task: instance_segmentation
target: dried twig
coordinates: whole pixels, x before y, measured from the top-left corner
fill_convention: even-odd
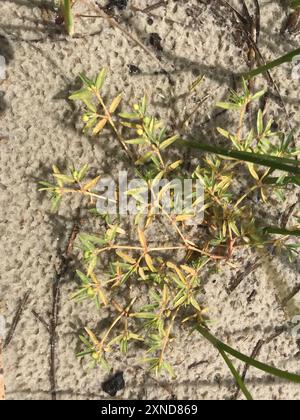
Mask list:
[[[31,311],[31,312],[38,321],[45,327],[48,332],[50,332],[50,330],[49,326],[46,321],[45,321],[43,317],[42,317],[34,310]]]
[[[266,344],[268,344],[278,337],[284,332],[287,330],[287,326],[280,326],[282,327],[276,329],[274,333],[265,340],[259,340],[253,350],[250,357],[254,359],[256,359],[259,354],[261,351],[262,347]],[[243,382],[245,381],[248,371],[250,367],[249,365],[245,365],[243,372],[241,376]],[[235,393],[231,399],[235,400],[239,397],[240,389],[238,385]]]
[[[163,6],[165,6],[169,3],[168,2],[167,0],[161,0],[157,2],[152,5],[149,6],[142,10],[145,12],[149,12],[154,10]]]
[[[289,220],[291,217],[295,209],[298,204],[298,201],[297,201],[287,209],[283,214],[281,218],[281,228],[284,229],[287,227]]]
[[[56,273],[52,288],[52,306],[51,315],[49,323],[50,345],[50,380],[51,392],[52,400],[56,400],[56,354],[57,332],[57,328],[59,312],[60,292],[61,281],[68,269],[71,255],[73,250],[74,242],[79,232],[80,226],[80,220],[78,215],[75,221],[64,253],[61,257],[61,262],[59,268]]]
[[[6,348],[10,343],[12,339],[16,329],[21,317],[27,303],[29,297],[32,291],[30,288],[25,294],[23,298],[20,301],[18,305],[10,328],[4,342],[4,346],[2,347]]]
[[[263,346],[264,342],[263,340],[259,340],[253,350],[250,357],[254,359],[256,359],[260,352]],[[245,380],[250,366],[249,365],[245,365],[243,372],[241,376],[241,377],[244,383]],[[236,400],[238,397],[240,392],[240,388],[238,386],[236,390],[236,391],[232,398],[234,400]]]
[[[282,306],[286,306],[300,291],[300,283],[293,288],[293,290],[281,301]]]
[[[230,283],[228,288],[227,289],[227,293],[230,294],[240,285],[243,280],[258,268],[260,267],[262,263],[259,258],[254,263],[250,263],[246,268],[237,275],[237,277],[233,278]]]

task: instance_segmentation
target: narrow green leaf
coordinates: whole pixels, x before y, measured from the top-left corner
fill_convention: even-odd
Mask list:
[[[105,80],[107,73],[107,69],[105,68],[103,68],[98,75],[95,84],[96,88],[99,92],[101,90],[105,81]]]
[[[238,109],[239,107],[240,106],[234,103],[228,103],[222,102],[218,102],[216,105],[217,107],[228,110]]]
[[[285,371],[283,371],[273,367],[260,362],[237,351],[232,348],[219,340],[215,337],[205,328],[198,324],[196,328],[200,333],[200,334],[208,340],[212,344],[218,349],[220,349],[227,353],[244,362],[250,366],[254,367],[259,370],[263,371],[271,375],[296,383],[300,383],[300,375],[295,374]]]
[[[226,354],[223,350],[219,350],[220,353],[231,372],[237,383],[237,384],[247,399],[248,400],[253,400],[253,398],[249,391],[248,390],[243,380],[238,372],[235,368],[233,364],[230,360]]]
[[[287,236],[295,236],[300,237],[300,229],[296,230],[290,230],[282,228],[276,227],[267,227],[263,229],[263,232],[267,234],[273,234]]]
[[[84,234],[86,233],[81,233],[78,237],[80,241],[84,243],[86,241],[91,242],[93,244],[97,244],[102,245],[106,244],[106,242],[105,240],[94,235]]]
[[[230,139],[230,133],[227,131],[219,127],[217,127],[217,130],[219,133],[220,134],[224,137],[228,139]]]
[[[146,139],[142,138],[137,138],[135,139],[127,140],[126,142],[127,144],[138,145],[144,144],[146,143]]]
[[[279,177],[281,178],[275,177],[270,177],[265,179],[264,182],[264,183],[268,185],[272,185],[276,184],[279,186],[281,186],[290,184],[299,185],[300,187],[300,177],[298,176],[287,176],[283,177]]]
[[[258,111],[257,122],[257,132],[259,136],[263,133],[263,114],[261,110]]]
[[[291,5],[292,8],[295,8],[300,7],[300,0],[292,0]]]
[[[79,90],[74,92],[74,93],[69,96],[69,100],[81,100],[90,99],[92,93],[85,88]]]
[[[161,143],[159,147],[161,151],[162,150],[165,150],[167,148],[179,139],[179,135],[175,135],[166,140]]]
[[[96,107],[95,106],[89,99],[85,98],[84,97],[83,101],[88,109],[94,113],[98,112],[97,111]]]
[[[152,151],[149,151],[140,158],[134,163],[137,165],[141,165],[145,163],[148,159],[152,157],[153,153]]]
[[[146,313],[140,312],[142,313],[136,313],[130,314],[130,317],[132,317],[140,319],[153,319],[157,316],[153,313]]]
[[[51,213],[55,213],[57,210],[60,204],[62,197],[60,194],[55,195],[52,199],[51,204]]]
[[[265,95],[266,91],[267,90],[262,90],[258,92],[256,92],[253,96],[252,94],[251,99],[252,101],[256,100]]]
[[[79,182],[84,179],[84,178],[88,172],[89,169],[89,165],[87,164],[85,164],[79,171],[77,178]]]
[[[250,79],[260,74],[266,73],[268,71],[272,70],[272,69],[281,65],[287,62],[291,62],[295,56],[300,55],[300,48],[294,50],[283,56],[277,59],[255,69],[242,75],[242,77],[246,79]]]
[[[89,284],[91,281],[88,276],[85,275],[85,274],[78,270],[76,270],[76,273],[81,280],[83,284]]]
[[[65,182],[63,183],[68,183],[73,184],[75,181],[73,177],[71,176],[66,175],[62,174],[53,174],[53,175],[56,179]]]
[[[184,146],[208,152],[238,160],[248,162],[254,163],[259,165],[292,173],[300,176],[300,168],[298,168],[300,162],[296,160],[282,158],[274,156],[254,153],[242,151],[235,150],[231,150],[220,147],[207,144],[200,142],[194,139],[186,140],[180,140],[179,143]]]
[[[132,113],[119,113],[119,117],[126,119],[133,120],[139,120],[140,118],[138,114]]]
[[[80,79],[82,80],[84,84],[86,84],[89,88],[90,86],[90,88],[94,86],[94,82],[87,77],[82,73],[80,74],[79,75]]]

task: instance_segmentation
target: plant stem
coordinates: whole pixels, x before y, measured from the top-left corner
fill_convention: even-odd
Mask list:
[[[69,36],[73,36],[74,32],[74,22],[72,10],[72,0],[62,0],[62,8],[64,20],[66,31]]]
[[[160,355],[159,361],[159,365],[161,365],[163,362],[164,356],[167,346],[169,339],[173,326],[175,319],[179,310],[179,308],[177,308],[171,319],[167,330],[164,339],[163,344]]]
[[[96,89],[95,88],[94,92],[106,115],[110,124],[114,131],[122,147],[125,151],[129,158],[134,162],[135,160],[132,154],[124,140],[120,133],[118,131],[114,123],[111,115],[102,98],[98,90]]]
[[[240,144],[241,140],[241,134],[243,126],[244,119],[246,111],[248,105],[248,101],[246,104],[242,106],[240,114],[239,124],[237,134],[237,140]]]
[[[136,300],[138,298],[134,297],[124,311],[116,318],[108,329],[105,333],[100,343],[102,349],[105,342],[111,331],[114,327],[120,320],[130,309]]]

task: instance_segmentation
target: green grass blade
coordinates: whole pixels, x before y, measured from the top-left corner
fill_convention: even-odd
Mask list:
[[[299,161],[291,159],[287,159],[274,156],[241,151],[235,150],[231,150],[217,146],[211,145],[197,141],[194,139],[190,139],[186,141],[181,139],[178,143],[189,148],[192,148],[227,157],[268,167],[274,170],[280,170],[297,175],[300,175]]]
[[[296,230],[290,230],[282,228],[276,227],[267,227],[263,229],[264,233],[271,234],[281,235],[286,236],[295,236],[300,237],[300,229]]]
[[[250,79],[260,74],[262,74],[266,72],[287,62],[291,62],[295,56],[300,55],[300,48],[299,48],[295,50],[294,50],[283,56],[262,66],[258,67],[258,68],[251,71],[243,74],[242,77],[245,79]]]
[[[238,372],[235,368],[233,364],[228,357],[224,351],[220,349],[218,349],[220,353],[231,372],[236,381],[238,386],[245,396],[247,400],[253,400],[253,398],[251,394],[248,390],[242,378]]]
[[[74,33],[74,22],[72,8],[72,4],[71,0],[62,0],[63,2],[62,7],[64,20],[66,31],[68,34],[68,35],[72,36]]]
[[[265,184],[270,185],[275,185],[282,186],[290,184],[292,184],[300,186],[300,177],[298,176],[287,176],[281,179],[277,177],[270,177],[265,179],[264,182]]]
[[[213,345],[217,348],[244,362],[248,365],[265,372],[271,375],[293,382],[300,384],[300,375],[295,374],[285,371],[283,371],[273,367],[260,362],[237,351],[232,348],[219,340],[215,337],[205,328],[200,325],[197,325],[196,330]]]

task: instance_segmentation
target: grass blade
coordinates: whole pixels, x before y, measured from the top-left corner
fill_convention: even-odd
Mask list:
[[[63,2],[62,7],[64,20],[66,31],[68,34],[68,35],[72,36],[74,33],[74,23],[72,9],[72,5],[71,0],[62,0]]]
[[[281,235],[286,236],[295,236],[300,237],[300,229],[296,230],[290,230],[282,228],[276,227],[267,227],[263,229],[264,233],[271,234]]]
[[[238,372],[235,368],[233,364],[228,357],[224,351],[220,349],[218,349],[220,353],[231,372],[236,381],[238,386],[245,396],[247,400],[253,400],[253,398],[251,394],[248,390],[242,378]]]
[[[184,146],[200,150],[219,155],[228,157],[246,162],[254,163],[260,165],[268,167],[274,170],[280,170],[297,175],[300,175],[299,161],[291,159],[287,159],[274,156],[241,151],[235,150],[231,150],[217,146],[211,145],[197,141],[193,139],[187,141],[181,140],[178,143]]]
[[[213,345],[220,351],[220,349],[225,352],[236,358],[257,369],[265,372],[271,375],[293,382],[300,384],[300,375],[295,374],[285,371],[283,371],[273,367],[260,362],[237,351],[232,348],[219,340],[215,337],[205,328],[200,325],[197,325],[196,330]]]
[[[300,54],[300,48],[299,48],[295,50],[294,50],[283,56],[262,66],[258,67],[258,68],[251,71],[243,74],[242,77],[245,79],[250,79],[258,75],[265,73],[270,70],[287,62],[292,62],[293,58]]]
[[[270,185],[276,185],[276,184],[280,186],[291,184],[297,185],[300,186],[300,177],[298,176],[287,176],[281,179],[277,177],[270,177],[265,179],[264,182],[265,184]]]

